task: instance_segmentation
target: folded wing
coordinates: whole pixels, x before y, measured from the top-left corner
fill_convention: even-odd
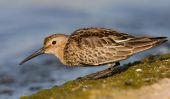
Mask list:
[[[161,43],[164,38],[157,38],[139,37],[135,37],[131,35],[129,35],[125,33],[120,33],[116,31],[110,29],[98,28],[83,28],[85,29],[80,29],[75,31],[72,35],[70,35],[68,42],[66,45],[65,50],[64,57],[68,64],[73,65],[79,65],[83,64],[90,65],[97,65],[111,63],[125,59],[137,52],[143,51],[157,45]]]
[[[73,65],[87,64],[88,65],[96,65],[103,64],[111,62],[115,62],[126,58],[133,53],[131,47],[125,46],[118,43],[121,42],[126,41],[134,38],[133,36],[126,34],[117,32],[109,29],[97,28],[86,28],[84,29],[80,29],[74,32],[70,37],[67,44],[66,44],[64,57],[68,64]]]

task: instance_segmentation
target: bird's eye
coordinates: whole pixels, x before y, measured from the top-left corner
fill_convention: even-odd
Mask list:
[[[55,45],[56,43],[56,41],[52,41],[52,44]]]

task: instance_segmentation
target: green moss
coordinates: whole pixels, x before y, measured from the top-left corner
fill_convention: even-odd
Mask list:
[[[170,54],[165,54],[167,55],[157,56],[151,56],[139,62],[132,63],[127,64],[126,67],[129,67],[126,70],[120,73],[106,78],[95,80],[82,80],[78,79],[73,81],[70,81],[61,86],[57,87],[54,87],[50,89],[45,89],[38,92],[30,96],[24,96],[19,99],[86,99],[90,98],[93,99],[97,99],[97,95],[100,94],[100,97],[102,93],[103,98],[110,97],[114,98],[112,96],[113,93],[117,93],[118,94],[120,90],[135,89],[137,89],[143,86],[152,84],[158,81],[163,78],[170,78]]]

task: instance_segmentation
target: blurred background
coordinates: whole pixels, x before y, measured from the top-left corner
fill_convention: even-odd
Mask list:
[[[117,30],[122,32],[129,33],[135,35],[165,36],[170,37],[170,0],[162,0],[158,1],[152,0],[89,0],[45,0],[47,1],[39,0],[0,0],[0,67],[0,99],[17,99],[23,95],[29,95],[43,88],[50,88],[53,86],[57,86],[81,76],[103,69],[104,67],[91,68],[85,67],[79,67],[75,68],[67,67],[63,65],[52,55],[45,55],[36,58],[28,62],[21,66],[17,65],[20,61],[41,47],[43,43],[43,39],[47,36],[51,34],[58,33],[71,34],[75,30],[79,28],[86,27],[103,27]],[[135,61],[141,59],[150,55],[154,55],[166,53],[170,52],[170,46],[169,42],[151,50],[146,51],[134,56],[127,60],[121,64]]]

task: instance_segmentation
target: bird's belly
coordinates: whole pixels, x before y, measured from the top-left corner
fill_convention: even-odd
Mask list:
[[[77,53],[79,55],[75,55],[78,60],[77,60],[74,58],[71,59],[75,59],[71,62],[77,64],[77,62],[79,66],[81,64],[92,65],[96,65],[94,66],[98,65],[110,63],[119,61],[124,59],[128,57],[129,56],[118,55],[114,52],[116,51],[112,49],[107,48],[109,49],[103,49],[105,50],[101,49],[84,49]]]

